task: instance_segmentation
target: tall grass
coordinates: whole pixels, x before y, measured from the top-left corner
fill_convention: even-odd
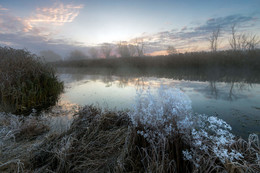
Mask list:
[[[30,113],[33,108],[37,109],[41,109],[49,106],[55,103],[59,95],[63,89],[63,83],[58,80],[53,68],[42,61],[35,55],[26,50],[16,49],[11,48],[7,47],[0,47],[0,88],[0,111],[10,112],[18,114],[26,114]]]

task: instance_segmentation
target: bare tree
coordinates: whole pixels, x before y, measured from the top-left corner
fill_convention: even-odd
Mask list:
[[[231,28],[232,35],[230,39],[229,38],[229,43],[231,47],[232,50],[237,51],[250,51],[255,50],[260,42],[260,40],[256,35],[250,34],[244,34],[246,33],[241,34],[237,34],[236,27],[236,26],[234,23]]]
[[[130,57],[130,52],[128,47],[127,42],[119,42],[118,45],[118,53],[119,53],[121,57]]]
[[[255,50],[260,42],[259,36],[258,38],[256,35],[250,34],[252,35],[248,35],[247,38],[247,49],[248,51],[252,51]]]
[[[231,27],[232,36],[229,40],[229,43],[232,49],[232,50],[236,51],[238,47],[237,48],[238,44],[237,46],[237,41],[236,28],[235,29],[236,25],[237,24],[233,24]]]
[[[176,54],[177,53],[177,49],[173,46],[168,46],[167,49],[167,53],[170,55]]]
[[[96,48],[92,47],[89,51],[89,53],[93,59],[96,59],[98,56],[98,50]]]
[[[137,53],[137,54],[139,57],[144,55],[144,44],[143,39],[137,39],[137,37],[135,41],[135,45]]]
[[[128,46],[130,57],[136,56],[135,55],[136,53],[136,49],[134,45],[130,44]]]
[[[218,45],[219,39],[218,41],[220,32],[220,27],[217,28],[217,29],[213,31],[209,39],[210,43],[210,48],[212,52],[216,52],[218,47]]]
[[[106,58],[110,58],[111,57],[112,45],[109,43],[103,43],[101,47],[101,51],[105,57]]]

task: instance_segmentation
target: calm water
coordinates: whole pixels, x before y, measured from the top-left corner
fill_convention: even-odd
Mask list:
[[[232,127],[235,134],[242,136],[246,138],[250,132],[260,134],[260,84],[254,83],[244,83],[243,80],[238,82],[225,82],[190,80],[177,80],[173,77],[169,78],[147,77],[140,77],[104,75],[96,75],[79,72],[69,72],[65,70],[60,70],[59,75],[60,79],[64,81],[65,85],[65,92],[61,97],[61,101],[82,105],[92,104],[110,108],[125,109],[130,109],[134,101],[135,94],[137,89],[150,87],[152,89],[157,89],[162,84],[175,88],[179,88],[189,96],[192,102],[193,111],[198,113],[217,116],[228,122]]]

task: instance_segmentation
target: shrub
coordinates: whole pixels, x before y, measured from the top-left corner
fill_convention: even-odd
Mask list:
[[[258,135],[251,135],[248,142],[242,139],[237,140],[231,132],[231,126],[224,121],[213,116],[199,115],[191,113],[191,102],[187,96],[179,90],[170,88],[161,87],[156,94],[151,94],[151,91],[143,92],[138,94],[133,110],[129,114],[131,120],[134,128],[132,135],[132,142],[128,150],[131,159],[135,166],[141,163],[144,172],[169,172],[169,170],[176,172],[223,172],[227,171],[248,172],[256,172],[260,171],[259,156],[260,153]],[[134,158],[139,158],[139,161]]]
[[[45,108],[56,103],[57,98],[63,89],[63,83],[58,80],[53,68],[42,61],[35,55],[26,50],[16,49],[11,48],[7,47],[0,47],[0,106],[0,111],[10,112],[18,114],[29,114],[33,108],[38,109]]]

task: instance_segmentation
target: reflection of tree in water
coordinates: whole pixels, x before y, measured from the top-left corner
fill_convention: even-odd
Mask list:
[[[213,95],[215,99],[217,99],[219,98],[221,93],[222,93],[222,99],[227,99],[225,100],[233,101],[238,99],[242,96],[239,96],[239,93],[244,92],[242,91],[248,90],[253,87],[251,83],[239,82],[232,81],[225,84],[228,89],[226,93],[223,88],[219,87],[218,89],[217,86],[217,82],[215,81],[209,81],[210,94],[212,97]]]
[[[130,85],[133,85],[137,88],[135,89],[144,88],[145,84],[145,82],[144,77],[141,77],[135,78],[127,76],[128,77],[124,76],[124,77],[122,76],[118,78],[118,84],[117,86],[121,88],[123,88]]]
[[[129,85],[129,83],[131,79],[129,76],[121,76],[118,78],[118,82],[117,85],[119,88],[123,88]]]
[[[128,86],[134,86],[137,88],[135,89],[144,88],[145,84],[145,77],[136,77],[138,78],[127,76],[122,76],[116,77],[111,75],[107,75],[105,76],[100,76],[102,82],[106,84],[106,87],[110,87],[114,84],[116,84],[116,86],[120,88],[124,88]]]
[[[235,82],[231,82],[230,90],[229,91],[228,100],[232,101],[234,96],[235,99],[237,99],[236,95],[233,93],[234,83]]]
[[[218,91],[216,85],[216,81],[210,81],[210,85],[209,86],[211,91],[211,95],[215,97],[216,100],[218,97]]]
[[[112,75],[105,75],[107,76],[102,76],[102,80],[101,78],[102,82],[103,82],[107,85],[105,86],[108,87],[112,86],[113,82],[113,78]]]
[[[135,83],[135,85],[137,88],[137,89],[141,88],[139,89],[143,89],[145,85],[145,81],[143,77],[140,77],[139,79],[138,77]]]

